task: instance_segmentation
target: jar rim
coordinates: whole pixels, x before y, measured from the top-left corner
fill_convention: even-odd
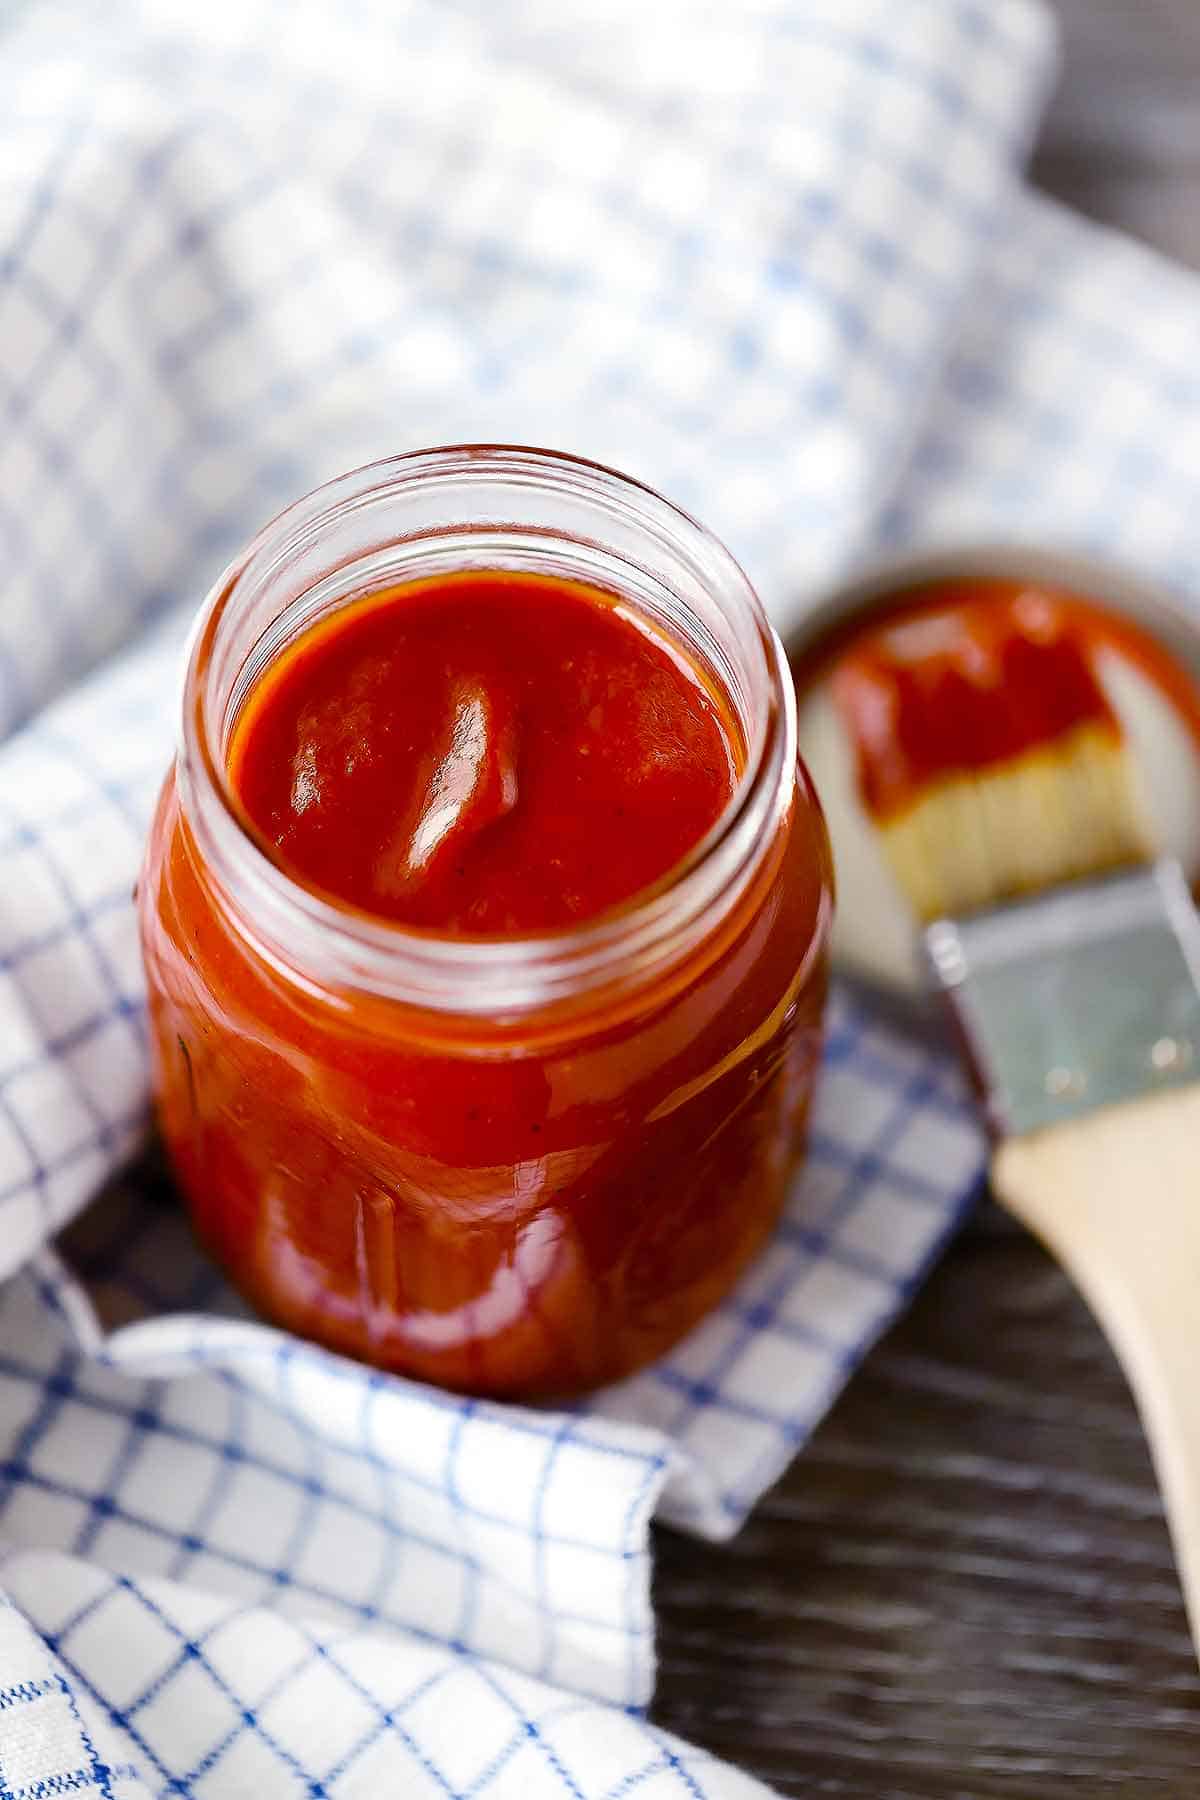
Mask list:
[[[796,759],[796,703],[784,651],[747,576],[724,545],[696,519],[643,482],[596,462],[556,450],[491,443],[441,446],[388,456],[333,478],[295,500],[262,527],[213,584],[200,608],[187,645],[177,773],[185,816],[242,934],[257,953],[303,986],[365,991],[443,1013],[522,1016],[568,997],[643,981],[710,930],[733,902],[789,806]],[[462,937],[383,918],[336,902],[296,880],[268,852],[237,805],[223,754],[214,747],[209,686],[218,636],[251,582],[266,582],[347,510],[462,479],[571,494],[632,516],[652,551],[656,541],[693,560],[726,604],[740,610],[757,652],[767,703],[746,744],[746,764],[721,814],[688,853],[646,889],[576,925],[529,933]],[[321,974],[313,979],[311,953],[316,952]],[[428,528],[413,541],[435,538]]]

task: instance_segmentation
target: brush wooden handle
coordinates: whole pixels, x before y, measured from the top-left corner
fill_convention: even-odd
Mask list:
[[[997,1197],[1049,1246],[1077,1283],[1104,1328],[1130,1382],[1148,1436],[1165,1505],[1193,1637],[1200,1652],[1200,1088],[1200,1083],[1137,1099],[1003,1142],[992,1157],[992,1180]]]

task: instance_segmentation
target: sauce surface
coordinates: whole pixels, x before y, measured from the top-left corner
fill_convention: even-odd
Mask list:
[[[501,571],[470,571],[387,589],[352,604],[301,635],[251,691],[235,725],[227,761],[231,785],[243,812],[289,874],[343,903],[401,923],[461,936],[532,932],[570,925],[618,905],[654,883],[685,856],[720,817],[745,762],[744,741],[726,702],[682,652],[599,590],[556,578]]]

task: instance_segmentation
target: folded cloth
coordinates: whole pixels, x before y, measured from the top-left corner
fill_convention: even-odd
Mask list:
[[[281,504],[328,475],[400,449],[453,441],[515,441],[575,449],[639,475],[693,509],[754,562],[768,598],[783,604],[852,550],[885,490],[1035,119],[1049,58],[1045,19],[1022,0],[745,0],[709,8],[694,0],[576,0],[403,0],[400,5],[258,0],[198,15],[185,0],[118,0],[100,17],[76,0],[42,0],[8,36],[0,74],[3,375],[7,415],[0,467],[8,566],[0,631],[0,730],[15,723],[176,597],[197,601],[206,576]]]
[[[2,67],[0,361],[10,424],[0,451],[0,504],[10,548],[0,620],[0,858],[0,1258],[0,1520],[11,1614],[0,1616],[0,1793],[72,1776],[102,1792],[367,1792],[382,1741],[415,1793],[736,1792],[733,1778],[594,1704],[641,1705],[653,1686],[647,1526],[652,1513],[714,1538],[733,1532],[907,1296],[977,1182],[983,1149],[953,1070],[839,994],[809,1158],[777,1238],[728,1303],[660,1365],[565,1412],[470,1403],[364,1370],[248,1319],[194,1248],[163,1184],[127,1183],[51,1242],[138,1141],[148,1103],[130,894],[148,812],[173,737],[181,616],[229,548],[291,492],[366,455],[454,437],[543,440],[613,461],[677,494],[727,536],[785,627],[808,590],[866,551],[939,538],[1016,536],[1112,552],[1181,587],[1197,574],[1196,282],[1021,191],[1013,183],[1050,60],[1043,15],[1019,1],[857,0],[731,7],[554,6],[550,0],[281,11],[255,1],[198,26],[180,9],[42,7],[9,33]],[[500,1682],[503,1723],[447,1733],[442,1701]]]
[[[0,1690],[0,1776],[6,1797],[93,1793],[109,1800],[149,1800],[161,1794],[308,1796],[494,1796],[496,1800],[636,1794],[650,1800],[768,1800],[764,1787],[642,1720],[444,1645],[244,1609],[233,1601],[166,1581],[115,1576],[77,1559],[46,1551],[16,1551],[0,1558],[0,1670],[22,1678]],[[52,1622],[67,1617],[72,1648],[53,1651],[63,1632]],[[103,1668],[102,1697],[84,1668]]]

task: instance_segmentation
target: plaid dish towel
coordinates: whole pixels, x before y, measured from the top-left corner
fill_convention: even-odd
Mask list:
[[[564,1412],[467,1402],[357,1367],[249,1319],[196,1250],[165,1180],[96,1191],[142,1139],[148,1113],[140,977],[129,897],[151,804],[173,744],[181,631],[220,563],[277,505],[341,467],[423,443],[495,438],[546,443],[616,463],[682,500],[727,538],[785,628],[809,591],[866,552],[935,539],[1015,536],[1116,554],[1186,591],[1200,578],[1200,285],[1139,250],[1022,193],[1017,176],[1052,61],[1047,21],[1027,0],[759,0],[749,4],[441,0],[196,9],[119,0],[99,17],[80,4],[27,6],[0,38],[0,869],[0,1794],[375,1795],[738,1795],[754,1784],[657,1732],[638,1715],[654,1685],[647,1528],[653,1514],[714,1539],[732,1534],[906,1298],[977,1184],[983,1149],[954,1070],[839,994],[808,1161],[775,1242],[720,1311],[657,1367]]]

